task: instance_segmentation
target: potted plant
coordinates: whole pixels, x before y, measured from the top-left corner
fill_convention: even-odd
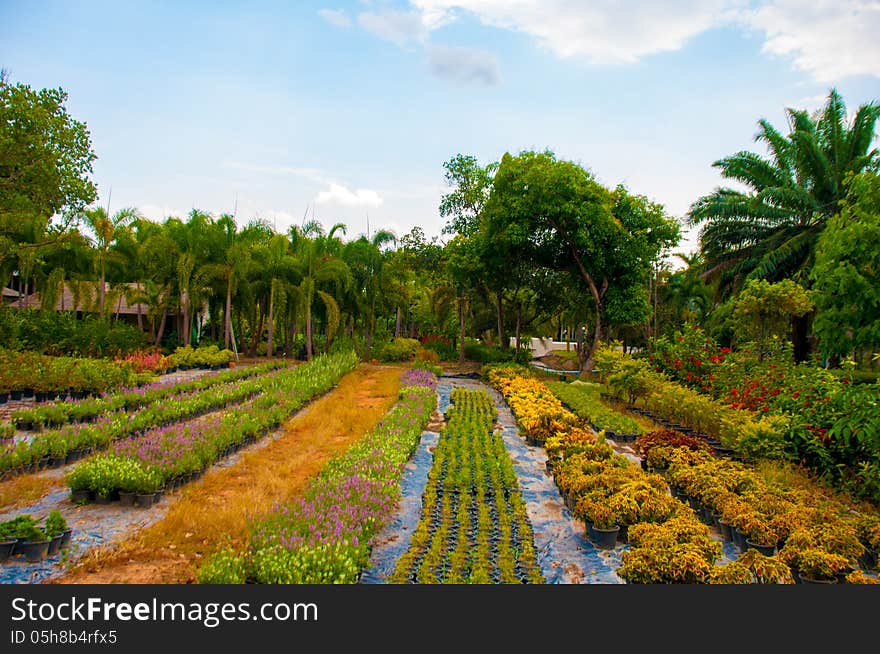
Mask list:
[[[847,571],[849,567],[849,562],[846,557],[837,554],[833,554],[819,548],[808,548],[798,552],[796,562],[801,583],[835,584],[839,582],[838,574]]]
[[[47,552],[47,556],[54,556],[60,549],[64,533],[67,529],[67,525],[66,521],[60,512],[56,509],[50,511],[45,523],[45,533],[50,539],[50,545]]]
[[[28,562],[38,562],[44,559],[47,553],[51,542],[44,530],[38,527],[34,522],[21,528],[19,532],[19,537],[25,539],[17,544],[16,550],[24,554]]]
[[[594,502],[590,511],[590,516],[593,522],[592,533],[592,538],[595,545],[601,549],[610,549],[615,546],[620,528],[615,514],[607,504]]]
[[[757,583],[764,584],[790,584],[794,582],[791,570],[784,562],[775,557],[764,555],[756,549],[749,549],[738,558],[737,562],[747,567]]]

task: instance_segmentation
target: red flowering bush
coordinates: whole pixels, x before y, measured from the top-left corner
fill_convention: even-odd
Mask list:
[[[118,358],[117,362],[132,365],[136,373],[142,373],[147,372],[160,373],[165,371],[168,366],[166,357],[157,350],[155,351],[138,351],[128,355],[123,358]]]

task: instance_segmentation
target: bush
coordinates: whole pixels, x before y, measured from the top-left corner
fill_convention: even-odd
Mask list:
[[[415,339],[403,338],[394,338],[387,344],[383,346],[379,352],[378,357],[381,361],[389,362],[406,361],[414,359],[420,346],[419,342]]]
[[[73,312],[62,312],[12,309],[14,308],[0,308],[0,347],[18,351],[34,351],[55,356],[68,355],[93,357],[124,356],[147,346],[148,336],[136,326],[90,315],[78,320]]]
[[[441,360],[452,360],[457,359],[458,353],[452,340],[446,337],[437,335],[429,335],[421,338],[420,341],[423,348],[434,352],[439,356]]]

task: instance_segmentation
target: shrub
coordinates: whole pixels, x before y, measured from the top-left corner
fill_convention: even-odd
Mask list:
[[[67,523],[61,513],[56,509],[52,509],[47,518],[45,526],[45,531],[48,537],[52,538],[64,532],[67,528]]]
[[[419,342],[415,339],[405,338],[393,338],[390,342],[383,346],[378,354],[378,358],[382,361],[391,362],[406,361],[414,359],[420,346]]]

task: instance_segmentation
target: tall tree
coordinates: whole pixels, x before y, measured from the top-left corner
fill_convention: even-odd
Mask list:
[[[126,229],[140,216],[133,207],[125,208],[110,216],[105,208],[101,207],[86,208],[81,215],[82,220],[87,224],[91,232],[95,248],[95,260],[99,275],[98,291],[99,303],[99,315],[104,316],[105,308],[106,264],[112,248],[121,230]]]
[[[0,76],[0,280],[5,284],[18,250],[36,248],[53,243],[68,233],[75,216],[97,198],[97,190],[91,178],[92,162],[96,159],[86,124],[69,116],[66,106],[68,95],[60,88],[35,91],[25,84],[12,84],[4,71]],[[53,218],[59,214],[62,220],[53,223]]]
[[[880,155],[873,144],[880,105],[873,103],[861,105],[850,122],[842,97],[832,89],[824,107],[813,116],[804,110],[788,109],[789,133],[785,136],[764,119],[760,120],[756,141],[764,142],[769,150],[767,158],[746,150],[714,162],[723,177],[745,184],[746,191],[723,187],[699,199],[690,207],[689,218],[691,225],[701,225],[700,241],[708,278],[719,277],[721,293],[737,292],[748,279],[782,280],[792,279],[807,287],[816,244],[830,217],[835,214],[846,193],[844,181],[848,175],[879,169]],[[795,321],[795,358],[802,361],[808,353],[807,334],[807,316]]]
[[[630,195],[622,186],[611,192],[603,187],[582,167],[572,162],[557,160],[552,152],[523,152],[516,156],[505,154],[494,179],[493,190],[484,210],[490,223],[509,225],[509,244],[512,257],[525,257],[539,265],[571,272],[583,285],[593,305],[593,333],[589,345],[582,348],[580,354],[582,370],[591,370],[596,346],[604,336],[606,308],[613,309],[611,317],[616,322],[634,320],[636,311],[647,312],[647,300],[644,291],[652,263],[664,249],[678,240],[678,224],[666,216],[662,207],[640,196]]]

